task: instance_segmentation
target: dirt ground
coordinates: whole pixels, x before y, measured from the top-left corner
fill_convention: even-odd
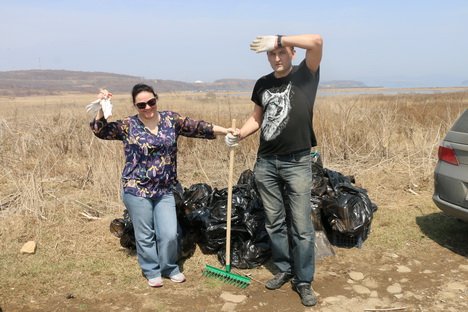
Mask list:
[[[0,297],[0,312],[19,311],[468,311],[468,224],[444,216],[433,206],[428,193],[420,197],[409,195],[390,205],[380,204],[373,223],[372,233],[361,248],[334,248],[335,255],[316,261],[316,273],[313,287],[318,297],[318,303],[315,307],[307,308],[301,305],[298,295],[287,284],[279,290],[269,291],[262,284],[272,276],[271,264],[237,273],[246,274],[252,278],[252,284],[243,289],[203,276],[201,272],[206,262],[220,267],[213,256],[202,255],[198,249],[194,255],[183,263],[182,267],[188,279],[184,284],[175,284],[166,279],[164,287],[156,289],[147,287],[145,279],[137,274],[121,275],[130,280],[123,289],[118,275],[108,279],[97,271],[81,279],[79,274],[74,283],[68,278],[61,283],[58,275],[49,278],[53,286],[38,285],[37,278],[33,278],[34,284],[28,284],[28,274],[21,274],[14,282],[8,280]],[[403,202],[408,209],[407,222],[402,228],[412,227],[419,237],[403,240],[394,251],[382,242],[389,221],[385,221],[396,206]],[[134,254],[126,260],[125,253],[108,231],[109,218],[89,224],[106,240],[100,247],[124,261],[129,270],[139,272]]]

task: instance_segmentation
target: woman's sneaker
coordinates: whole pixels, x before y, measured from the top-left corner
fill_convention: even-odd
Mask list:
[[[163,281],[161,277],[160,276],[158,277],[153,278],[149,279],[148,280],[148,285],[152,287],[162,287],[163,285]]]
[[[184,274],[182,273],[178,273],[172,276],[170,276],[170,280],[173,282],[180,283],[184,282],[186,279]]]

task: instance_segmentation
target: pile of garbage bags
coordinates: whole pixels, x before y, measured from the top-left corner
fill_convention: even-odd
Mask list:
[[[268,235],[265,229],[265,215],[261,200],[256,190],[253,181],[253,172],[249,170],[243,173],[238,182],[232,189],[231,225],[231,265],[240,269],[256,267],[268,260],[271,255],[270,243]],[[184,200],[177,206],[179,221],[197,237],[197,243],[203,253],[210,254],[217,253],[219,261],[224,264],[226,236],[227,204],[227,188],[219,190],[212,190],[208,184],[195,184],[184,191],[183,196]]]
[[[320,158],[316,158],[312,165],[313,182],[311,203],[313,223],[316,231],[325,231],[332,244],[342,247],[359,247],[369,234],[373,214],[378,208],[370,200],[365,189],[357,187],[353,177],[345,176],[338,172],[323,168]],[[179,228],[179,259],[189,258],[193,254],[197,245],[204,254],[216,254],[221,264],[225,264],[227,188],[221,189],[213,189],[209,184],[199,183],[184,189],[179,183],[174,190]],[[252,170],[247,170],[242,173],[233,189],[232,196],[231,227],[231,265],[239,269],[254,268],[266,262],[271,256],[270,240],[265,228],[265,215],[261,199],[257,191]],[[135,241],[132,224],[126,210],[122,218],[114,219],[110,225],[110,232],[119,237],[121,246],[130,249],[135,249]]]

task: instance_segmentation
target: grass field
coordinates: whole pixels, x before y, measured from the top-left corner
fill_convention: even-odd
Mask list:
[[[71,292],[69,285],[74,284],[73,293],[88,298],[105,297],[109,289],[131,290],[145,287],[134,256],[119,248],[118,241],[108,230],[110,220],[122,216],[123,206],[120,200],[119,182],[123,161],[121,142],[99,140],[92,135],[88,125],[90,119],[84,108],[95,96],[77,94],[56,96],[0,98],[0,160],[3,169],[0,173],[0,307],[7,305],[21,309],[26,303],[45,302],[48,297]],[[398,251],[407,248],[409,242],[424,248],[427,238],[443,243],[446,232],[452,233],[461,246],[467,227],[443,219],[431,201],[433,169],[435,165],[438,143],[458,114],[468,106],[468,92],[430,94],[329,96],[317,98],[314,123],[325,167],[350,175],[354,175],[358,184],[367,189],[371,198],[379,207],[373,226],[373,232],[366,244],[367,248]],[[179,142],[178,169],[179,179],[184,187],[201,182],[220,188],[227,186],[228,151],[222,138],[212,141],[181,138]],[[159,110],[173,110],[196,119],[203,119],[226,127],[234,117],[239,125],[247,119],[253,107],[247,95],[203,93],[188,94],[160,94]],[[243,142],[236,154],[235,177],[255,164],[258,137],[254,135]],[[198,252],[184,264],[184,271],[195,276],[206,261],[218,266],[214,257]],[[133,114],[129,95],[116,94],[113,99],[115,118]],[[20,247],[29,239],[38,242],[37,254],[28,256],[19,254]],[[445,225],[434,233],[424,233],[424,229],[430,229],[432,221]],[[221,287],[216,283],[204,282],[203,289]],[[88,310],[88,302],[83,304],[82,310]]]

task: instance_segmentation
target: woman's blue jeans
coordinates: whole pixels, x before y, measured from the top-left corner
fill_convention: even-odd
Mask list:
[[[256,182],[266,214],[266,229],[270,237],[272,246],[272,258],[273,262],[281,272],[294,273],[293,283],[312,283],[315,269],[315,256],[314,252],[315,234],[311,216],[311,196],[312,180],[310,151],[306,150],[294,154],[275,156],[258,157],[254,170]]]
[[[167,194],[156,200],[135,196],[127,193],[123,193],[123,201],[129,213],[134,229],[138,261],[142,270],[144,275],[149,279],[161,276],[172,276],[180,272],[177,263],[178,246],[177,235],[177,229],[178,227],[174,197],[172,193]]]

